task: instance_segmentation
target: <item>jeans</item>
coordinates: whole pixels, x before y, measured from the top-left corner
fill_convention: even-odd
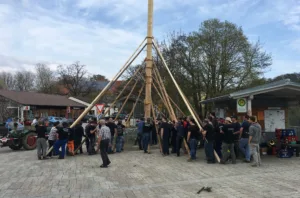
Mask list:
[[[177,156],[180,156],[180,150],[182,146],[183,138],[184,137],[178,136],[177,135],[176,142],[176,150]]]
[[[234,150],[236,158],[239,158],[239,151],[240,153],[239,149],[240,151],[239,146],[239,140],[235,140],[234,143]]]
[[[138,142],[139,148],[140,150],[144,149],[142,147],[142,133],[139,132],[137,135],[137,137],[136,141]]]
[[[110,142],[109,143],[109,139],[105,139],[107,140],[101,140],[100,145],[100,152],[103,163],[104,168],[105,167],[109,165],[107,164],[110,164],[110,161],[107,154],[108,147]]]
[[[49,149],[54,146],[54,144],[56,140],[48,140],[49,148]],[[52,157],[53,154],[55,154],[54,149],[53,147],[52,151],[47,155],[50,157]]]
[[[222,141],[220,140],[216,140],[215,143],[215,147],[214,148],[220,159],[221,157],[222,159]]]
[[[96,153],[95,150],[95,140],[96,142],[95,136],[90,136],[89,138],[88,136],[89,142],[88,153],[91,154],[95,154]]]
[[[150,138],[150,134],[148,133],[143,133],[143,146],[144,152],[147,152],[148,151],[148,147]]]
[[[39,159],[41,156],[46,157],[47,147],[47,143],[45,138],[37,138],[37,155]]]
[[[163,154],[165,155],[169,155],[169,138],[167,137],[163,137]]]
[[[241,138],[239,143],[239,147],[241,151],[244,155],[246,160],[249,161],[250,161],[250,150],[248,142],[249,139],[247,138]]]
[[[253,155],[254,164],[259,166],[260,165],[261,165],[260,153],[259,148],[260,150],[259,144],[250,144],[250,150],[252,157]]]
[[[191,139],[189,140],[190,150],[190,155],[191,159],[195,160],[196,159],[196,155],[197,145],[198,143],[196,139]]]
[[[222,162],[225,163],[228,159],[230,155],[231,157],[232,163],[236,163],[236,158],[234,150],[234,143],[228,144],[224,142],[222,144]]]
[[[77,150],[77,149],[80,145],[82,140],[82,138],[79,139],[74,141],[74,149]],[[82,146],[79,148],[81,155],[83,153]],[[77,154],[76,152],[75,154]]]
[[[107,153],[109,154],[113,153],[113,149],[112,146],[113,148],[114,136],[111,136],[111,138],[108,146]]]
[[[207,159],[208,162],[215,162],[214,151],[213,147],[214,143],[215,142],[211,141],[206,142],[206,140],[204,144],[205,150],[205,152]]]
[[[116,152],[121,152],[123,148],[124,142],[124,136],[118,136],[116,140]]]
[[[63,140],[57,140],[54,145],[54,147],[56,155],[60,154],[60,158],[64,158],[65,154],[66,145],[67,141],[67,139]],[[59,152],[59,150],[61,147],[61,152]]]
[[[155,145],[157,144],[157,136],[156,131],[152,131],[152,144]]]

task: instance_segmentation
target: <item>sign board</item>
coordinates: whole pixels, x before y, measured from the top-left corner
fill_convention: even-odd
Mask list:
[[[237,99],[237,112],[240,113],[247,113],[247,100],[244,98],[239,98],[241,99]]]
[[[23,111],[29,111],[30,110],[30,106],[23,106]]]
[[[268,132],[274,132],[276,128],[277,129],[285,129],[285,111],[283,110],[265,110],[264,113],[264,117],[265,131]]]
[[[95,105],[98,111],[98,114],[101,114],[103,110],[105,105],[103,104],[97,104]]]

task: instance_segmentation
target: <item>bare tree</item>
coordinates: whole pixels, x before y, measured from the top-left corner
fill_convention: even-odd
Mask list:
[[[95,80],[93,79],[89,76],[85,65],[81,65],[80,62],[74,62],[76,63],[66,66],[61,66],[63,65],[58,66],[57,70],[59,77],[59,83],[69,90],[69,95],[76,97],[77,96],[86,96],[95,89]]]
[[[36,87],[38,92],[46,93],[50,94],[54,92],[55,78],[54,73],[47,65],[38,63],[35,67],[36,71]]]
[[[15,87],[16,82],[15,81],[13,74],[8,72],[1,72],[0,75],[0,79],[2,83],[3,83],[2,88],[10,90],[13,90]]]
[[[33,90],[34,86],[35,79],[35,75],[32,72],[28,71],[19,71],[14,75],[15,81],[15,89],[21,91],[28,91]]]

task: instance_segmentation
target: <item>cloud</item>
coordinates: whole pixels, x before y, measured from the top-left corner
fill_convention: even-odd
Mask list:
[[[100,73],[106,75],[110,78],[116,73],[125,61],[133,52],[143,39],[145,37],[138,32],[125,30],[112,27],[108,24],[97,21],[89,21],[63,15],[58,10],[48,10],[28,0],[25,5],[30,5],[30,11],[24,5],[0,4],[0,53],[2,61],[0,65],[3,68],[14,68],[18,67],[26,69],[27,66],[22,64],[22,60],[29,59],[32,65],[38,62],[45,62],[61,64],[70,64],[77,60],[84,64],[88,65],[88,70],[92,73]]]

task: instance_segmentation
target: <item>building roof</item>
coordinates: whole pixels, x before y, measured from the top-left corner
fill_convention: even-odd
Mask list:
[[[0,90],[0,96],[2,96],[16,102],[24,105],[45,106],[60,106],[83,107],[87,107],[84,105],[71,100],[64,96],[47,94],[32,92],[11,91],[9,90]]]
[[[289,80],[291,79],[286,79],[282,80],[274,82],[259,86],[242,90],[235,92],[231,93],[231,94],[218,97],[205,100],[200,102],[201,103],[206,103],[225,100],[242,98],[243,97],[248,97],[252,95],[254,96],[255,95],[262,94],[279,90],[286,89],[291,89],[296,91],[300,91],[300,83],[296,83]]]

